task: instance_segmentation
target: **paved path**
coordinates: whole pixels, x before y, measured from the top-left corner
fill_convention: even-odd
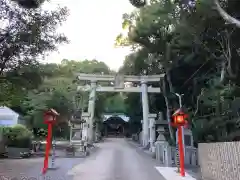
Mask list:
[[[69,170],[68,175],[72,175],[73,180],[79,180],[77,179],[86,180],[146,180],[165,180],[155,168],[156,164],[150,157],[140,150],[131,145],[124,139],[110,138],[112,139],[108,139],[103,143],[99,144],[100,149],[96,155],[91,157],[83,163],[76,166],[70,171]]]
[[[102,143],[97,144],[99,150],[93,154],[86,158],[59,158],[55,161],[60,168],[57,170],[48,171],[45,176],[45,180],[115,180],[165,180],[161,175],[155,168],[157,166],[156,162],[152,159],[145,153],[141,150],[128,143],[125,139],[111,138]],[[15,180],[42,180],[43,178],[41,175],[41,170],[43,162],[43,158],[32,158],[34,159],[14,160],[0,160],[0,180],[8,180],[12,178]],[[5,178],[1,178],[4,176]]]

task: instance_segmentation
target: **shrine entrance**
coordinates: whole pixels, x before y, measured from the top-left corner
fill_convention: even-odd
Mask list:
[[[123,115],[106,115],[104,116],[103,125],[103,130],[102,134],[106,137],[124,137],[128,135],[128,122],[129,118],[127,116]]]
[[[92,74],[86,74],[78,73],[78,80],[82,82],[84,81],[91,84],[84,85],[86,86],[79,85],[77,89],[79,91],[89,91],[88,112],[89,117],[88,117],[86,122],[83,126],[83,131],[87,133],[85,138],[85,134],[83,138],[88,140],[90,143],[94,141],[96,132],[95,133],[94,122],[95,103],[96,97],[96,92],[132,92],[141,93],[142,106],[143,112],[143,121],[142,125],[143,133],[142,137],[144,146],[147,146],[152,139],[151,136],[152,132],[149,132],[149,114],[148,97],[148,93],[161,93],[161,90],[159,86],[159,82],[164,76],[164,74],[156,75],[149,75],[133,76],[117,74],[116,75]],[[98,84],[100,82],[108,82],[106,87]],[[157,85],[153,88],[152,84],[148,86],[148,83],[155,83]]]

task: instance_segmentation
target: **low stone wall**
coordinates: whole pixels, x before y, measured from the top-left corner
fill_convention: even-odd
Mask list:
[[[161,141],[157,141],[155,142],[156,152],[156,158],[160,163],[165,165],[166,166],[171,166],[175,164],[176,164],[176,147],[170,146],[169,146],[168,142]],[[197,153],[197,149],[193,147],[186,147],[185,150],[185,160],[184,160],[186,168],[187,167],[197,167],[198,165]]]
[[[202,178],[204,180],[239,180],[240,178],[240,142],[224,142],[220,143],[200,143],[198,147],[199,162],[201,170]]]

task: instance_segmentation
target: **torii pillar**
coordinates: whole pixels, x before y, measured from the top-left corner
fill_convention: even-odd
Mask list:
[[[89,143],[93,143],[94,139],[93,125],[94,121],[95,106],[96,94],[96,90],[97,84],[96,86],[96,81],[92,80],[91,81],[91,86],[89,98],[88,110],[89,116],[87,124],[88,124],[88,132],[87,130],[88,137],[88,141]]]
[[[141,91],[142,99],[143,116],[143,132],[142,136],[143,144],[144,147],[148,145],[149,141],[149,122],[148,117],[149,113],[148,96],[148,92],[147,81],[143,80],[141,82],[141,87],[142,93]]]

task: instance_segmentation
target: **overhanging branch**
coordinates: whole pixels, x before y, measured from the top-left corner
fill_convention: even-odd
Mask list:
[[[239,29],[240,27],[240,21],[233,17],[228,14],[220,5],[219,0],[214,0],[214,2],[216,6],[216,8],[219,13],[225,21],[231,24],[235,24]]]

